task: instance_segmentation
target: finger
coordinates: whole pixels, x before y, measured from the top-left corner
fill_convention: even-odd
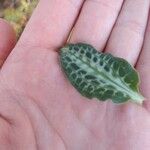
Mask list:
[[[149,20],[147,28],[146,35],[144,42],[144,44],[139,60],[137,64],[137,68],[140,74],[141,80],[141,89],[144,96],[145,97],[147,98],[145,99],[150,99],[150,18],[149,16]],[[149,107],[150,109],[150,104]]]
[[[135,64],[136,61],[142,46],[143,42],[144,35],[147,22],[149,7],[150,0],[126,0],[123,5],[122,10],[115,25],[109,40],[106,48],[106,52],[112,53],[117,56],[122,57],[126,59],[133,64]]]
[[[123,0],[86,0],[84,4],[80,15],[77,21],[73,31],[72,35],[70,39],[70,42],[85,42],[93,45],[97,48],[102,50],[103,49],[108,38],[112,28],[114,24],[119,12],[122,5]]]
[[[7,22],[2,19],[0,19],[0,68],[4,62],[9,54],[10,52],[13,48],[16,42],[16,37],[15,33],[13,29]]]
[[[37,47],[42,47],[47,48],[51,47],[52,49],[61,46],[67,39],[67,37],[72,27],[77,16],[83,1],[84,0],[77,0],[79,1],[73,0],[41,0],[38,5],[33,14],[24,31],[22,35],[18,44],[19,45],[29,45]]]

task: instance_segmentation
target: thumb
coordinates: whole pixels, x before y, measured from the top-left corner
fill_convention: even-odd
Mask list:
[[[11,51],[15,45],[16,41],[16,36],[14,31],[10,24],[8,23],[4,20],[0,18],[0,68],[1,68],[4,62]]]

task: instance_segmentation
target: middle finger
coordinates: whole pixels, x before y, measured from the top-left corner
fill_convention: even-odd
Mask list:
[[[80,14],[78,19],[76,23],[72,34],[70,40],[70,42],[85,42],[91,44],[97,48],[102,50],[104,47],[117,17],[122,5],[123,1],[124,0],[86,0],[83,6]]]

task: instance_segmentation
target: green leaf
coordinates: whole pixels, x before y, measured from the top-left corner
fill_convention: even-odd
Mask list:
[[[131,100],[134,102],[142,104],[144,98],[139,92],[138,86],[139,84],[139,78],[137,73],[135,69],[125,60],[121,58],[115,57],[110,54],[99,52],[93,47],[90,45],[82,43],[77,43],[79,44],[69,44],[62,48],[61,47],[60,57],[61,65],[66,75],[74,87],[84,96],[90,99],[92,98],[96,98],[102,101],[104,101],[111,98],[114,103],[122,103]]]

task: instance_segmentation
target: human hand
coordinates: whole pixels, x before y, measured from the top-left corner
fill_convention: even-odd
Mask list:
[[[15,33],[13,29],[7,22],[0,18],[0,69],[6,59],[10,52],[13,48],[16,42],[16,38]]]
[[[18,150],[82,150],[149,150],[150,146],[150,104],[149,102],[150,96],[149,92],[150,86],[149,68],[150,64],[150,54],[149,50],[150,46],[150,20],[146,30],[146,26],[148,18],[149,4],[150,0],[126,0],[123,4],[123,0],[88,0],[83,3],[83,0],[41,0],[19,41],[1,69],[0,76],[0,140],[0,149],[7,150],[13,149]],[[66,41],[74,23],[76,23],[69,42],[85,42],[91,44],[98,49],[105,51],[126,59],[134,65],[135,63],[137,69],[140,73],[141,79],[141,90],[143,94],[147,99],[142,106],[130,103],[119,105],[114,104],[110,101],[104,102],[89,100],[79,94],[69,82],[66,78],[60,67],[59,60],[59,49]],[[77,21],[76,18],[82,5],[83,6]],[[144,40],[145,30],[146,36]]]

